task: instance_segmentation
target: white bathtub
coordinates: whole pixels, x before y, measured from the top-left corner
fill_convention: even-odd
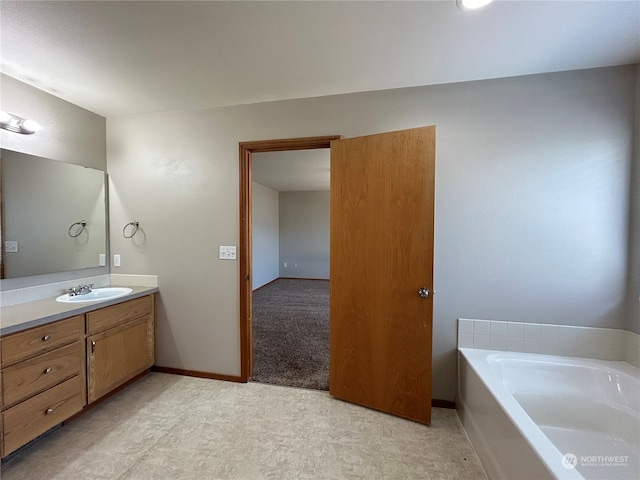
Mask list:
[[[607,479],[640,479],[640,370],[624,362],[594,360],[568,357],[461,348],[459,352],[459,384],[457,404],[463,424],[491,479]]]

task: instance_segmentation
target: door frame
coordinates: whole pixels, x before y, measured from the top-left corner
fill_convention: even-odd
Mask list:
[[[239,155],[240,183],[239,187],[240,201],[239,263],[240,271],[239,279],[240,285],[240,353],[241,369],[240,382],[248,382],[252,374],[252,286],[251,282],[252,268],[252,155],[256,153],[330,148],[331,141],[341,139],[339,135],[282,139],[239,142]]]

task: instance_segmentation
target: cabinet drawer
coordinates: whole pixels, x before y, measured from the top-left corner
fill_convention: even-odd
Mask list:
[[[91,335],[108,329],[125,322],[142,316],[151,314],[153,309],[153,295],[143,297],[105,308],[92,312],[87,313],[87,334]]]
[[[37,356],[6,368],[3,371],[2,379],[3,405],[8,406],[18,402],[34,394],[44,390],[59,383],[66,378],[81,374],[83,354],[83,344],[79,341],[74,343]]]
[[[8,454],[60,423],[82,410],[83,406],[82,395],[82,385],[81,376],[76,376],[7,410],[2,414],[4,426],[4,455]]]
[[[80,340],[84,333],[84,316],[80,315],[74,317],[6,336],[1,338],[1,359],[2,365],[6,365],[11,364],[74,342]]]

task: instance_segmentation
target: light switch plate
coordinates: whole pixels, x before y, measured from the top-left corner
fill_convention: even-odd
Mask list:
[[[18,246],[18,242],[16,241],[5,241],[5,253],[16,253],[19,251]]]
[[[236,246],[219,246],[219,259],[226,260],[235,260],[236,258]]]
[[[120,267],[121,265],[121,256],[118,254],[114,254],[113,259],[114,268],[115,267]]]

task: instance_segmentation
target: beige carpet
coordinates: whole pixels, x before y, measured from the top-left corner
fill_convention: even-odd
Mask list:
[[[1,467],[2,480],[304,480],[473,480],[486,478],[453,410],[433,409],[433,425],[429,427],[333,399],[325,392],[275,386],[256,383],[242,384],[156,373],[152,373],[67,425],[54,431],[12,455]]]

